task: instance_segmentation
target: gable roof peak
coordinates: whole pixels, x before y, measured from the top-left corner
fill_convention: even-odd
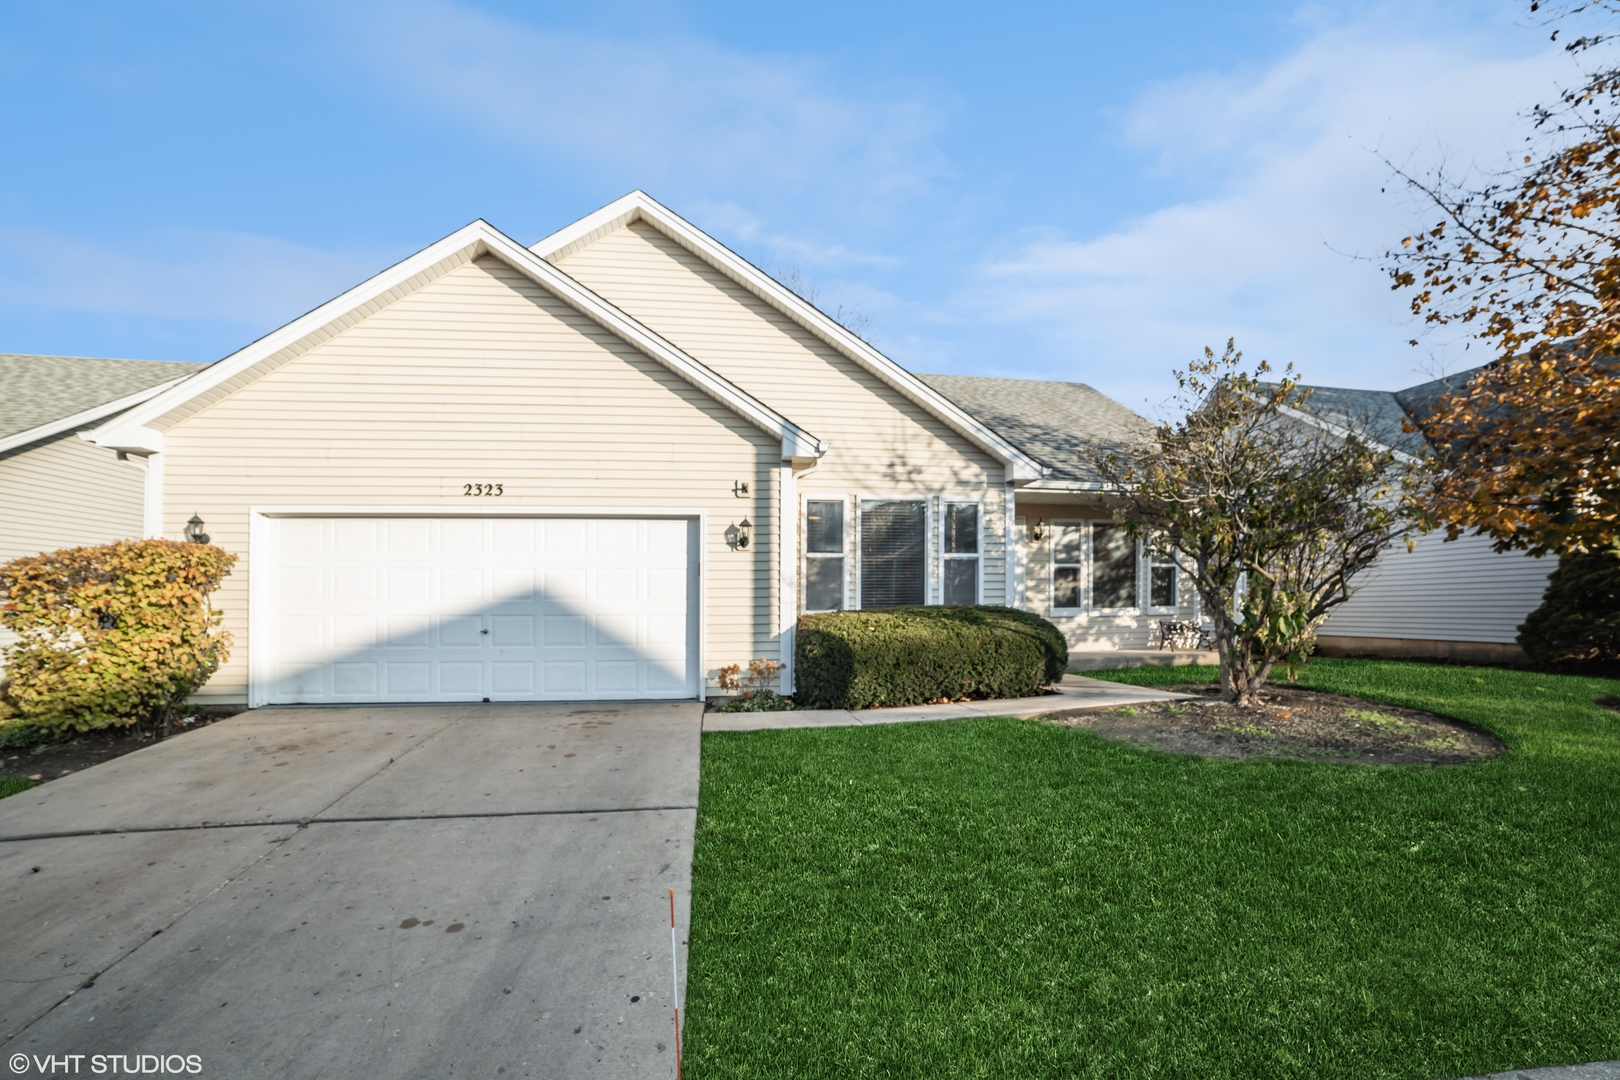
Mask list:
[[[460,266],[487,255],[498,258],[539,286],[757,426],[781,438],[783,458],[813,458],[825,452],[826,444],[704,365],[493,226],[480,218],[234,353],[187,380],[160,393],[88,435],[97,445],[149,453],[162,449],[162,431],[149,426],[176,409],[191,404],[235,378],[280,357],[286,360],[366,316],[376,306],[422,285],[424,276]]]
[[[1045,473],[1040,462],[770,275],[641,190],[636,189],[532,245],[530,250],[552,265],[610,233],[641,220],[752,293],[1006,465],[1009,479],[1017,483],[1037,480]]]

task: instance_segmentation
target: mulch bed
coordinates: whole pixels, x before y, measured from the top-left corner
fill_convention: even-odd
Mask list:
[[[1195,695],[1195,700],[1158,702],[1100,710],[1058,712],[1045,717],[1049,722],[1088,729],[1104,737],[1138,746],[1212,758],[1300,759],[1353,764],[1461,764],[1494,756],[1506,748],[1497,737],[1467,724],[1416,709],[1285,686],[1266,686],[1258,707],[1241,709],[1220,700],[1216,686],[1177,687],[1176,691]]]
[[[158,740],[151,730],[118,729],[87,733],[30,747],[0,747],[0,776],[44,782],[70,774],[154,744]],[[177,722],[171,726],[170,739],[200,728],[241,710],[220,709],[192,714],[192,724]]]

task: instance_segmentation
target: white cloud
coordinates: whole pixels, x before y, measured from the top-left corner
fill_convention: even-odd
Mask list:
[[[160,320],[200,319],[234,323],[255,334],[281,325],[387,267],[394,259],[378,252],[330,252],[271,237],[217,230],[167,229],[115,240],[92,241],[39,229],[0,228],[0,304],[42,310],[142,316]]]
[[[670,184],[688,192],[761,194],[769,187],[785,194],[828,193],[873,204],[914,190],[942,171],[945,162],[930,141],[944,119],[940,107],[914,91],[854,91],[817,61],[793,55],[743,54],[695,39],[611,40],[539,30],[450,3],[426,1],[389,7],[354,25],[352,46],[382,82],[420,107],[448,115],[495,141],[550,163],[562,159],[588,173],[641,185]]]
[[[1377,257],[1430,213],[1403,195],[1374,151],[1422,171],[1434,165],[1500,167],[1525,131],[1513,118],[1577,74],[1560,50],[1516,58],[1482,55],[1483,45],[1461,39],[1414,41],[1370,24],[1326,29],[1285,59],[1253,76],[1206,76],[1164,83],[1145,92],[1122,117],[1122,133],[1171,177],[1207,194],[1158,210],[1093,238],[1077,239],[1046,228],[1006,238],[967,290],[966,304],[981,317],[1034,334],[1041,341],[1046,377],[1084,378],[1134,404],[1166,396],[1169,369],[1234,335],[1250,357],[1295,363],[1312,382],[1393,389],[1420,380],[1435,362],[1454,369],[1485,359],[1453,342],[1428,342],[1419,350],[1405,345],[1417,329],[1378,266]]]

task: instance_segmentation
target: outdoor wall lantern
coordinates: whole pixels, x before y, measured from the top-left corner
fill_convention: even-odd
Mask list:
[[[188,541],[200,544],[206,544],[210,543],[210,537],[204,530],[204,521],[195,512],[184,527],[184,535]]]
[[[1030,525],[1029,535],[1032,540],[1038,542],[1044,539],[1046,532],[1046,526],[1043,519],[1038,519]]]
[[[750,542],[752,523],[745,517],[741,522],[730,525],[723,535],[729,547],[734,550],[742,550],[748,548]]]

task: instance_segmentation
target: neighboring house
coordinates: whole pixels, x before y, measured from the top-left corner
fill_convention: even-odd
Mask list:
[[[144,535],[145,475],[143,462],[81,440],[80,433],[148,399],[186,375],[197,372],[200,365],[153,361],[0,354],[0,563],[53,550]],[[10,639],[9,633],[0,627],[0,646]]]
[[[1540,603],[1550,574],[1557,567],[1556,557],[1532,558],[1519,553],[1496,553],[1489,537],[1469,534],[1447,543],[1442,532],[1417,538],[1413,551],[1400,544],[1386,551],[1377,563],[1355,580],[1355,594],[1329,617],[1318,634],[1319,649],[1326,655],[1379,655],[1491,662],[1523,660],[1523,653],[1516,642],[1517,628]],[[1404,423],[1421,421],[1445,393],[1466,383],[1478,368],[1394,392],[1313,387],[1305,411],[1331,424],[1357,423],[1386,445],[1410,455],[1423,451],[1422,435],[1404,430]]]
[[[1199,598],[1169,559],[1156,558],[1128,534],[1102,500],[1103,480],[1088,463],[1087,443],[1116,448],[1152,433],[1149,421],[1086,384],[948,375],[921,375],[922,379],[1043,465],[1044,476],[1016,489],[1012,587],[1008,604],[1043,615],[1062,629],[1074,651],[1143,649],[1156,646],[1160,620],[1197,620]]]

